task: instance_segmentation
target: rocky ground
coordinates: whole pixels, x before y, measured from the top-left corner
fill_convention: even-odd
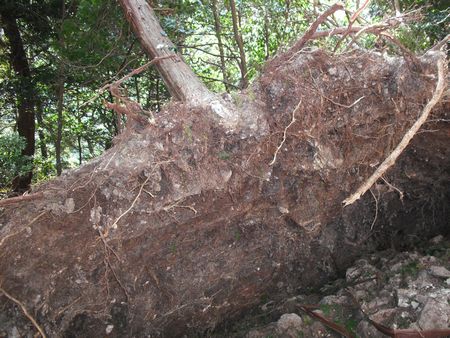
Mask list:
[[[355,337],[388,337],[369,322],[368,318],[388,328],[397,330],[404,329],[429,330],[450,328],[450,240],[437,236],[417,250],[406,252],[397,252],[393,250],[378,252],[360,259],[346,271],[345,277],[326,286],[317,293],[308,295],[300,295],[276,305],[270,302],[261,306],[261,312],[254,317],[269,318],[274,313],[287,312],[279,316],[278,320],[266,325],[246,330],[244,321],[237,324],[232,330],[228,331],[229,336],[241,336],[250,338],[285,337],[342,337],[336,330],[347,330],[349,335]],[[300,306],[313,303],[317,305],[314,312],[329,320],[327,324],[303,311]]]

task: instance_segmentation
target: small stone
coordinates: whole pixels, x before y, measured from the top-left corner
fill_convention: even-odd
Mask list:
[[[106,334],[110,334],[112,331],[114,327],[114,325],[107,325],[106,329],[105,330]]]
[[[434,276],[434,277],[443,278],[450,278],[450,271],[445,268],[441,266],[432,266],[428,269],[430,273],[430,274]]]
[[[430,241],[431,243],[436,244],[440,243],[443,239],[444,237],[441,235],[440,235],[433,237]]]
[[[411,301],[411,306],[414,310],[417,309],[420,304],[419,303],[415,301]]]
[[[283,314],[280,318],[277,323],[277,326],[280,331],[285,332],[292,330],[301,330],[303,322],[301,318],[301,317],[294,313],[290,313],[292,314]]]
[[[19,338],[21,337],[19,332],[16,326],[15,326],[11,329],[11,333],[10,337],[13,338]]]
[[[290,211],[286,208],[282,206],[278,206],[278,211],[279,209],[280,213],[284,214],[288,214],[289,212]]]
[[[72,214],[75,209],[75,203],[73,198],[67,198],[64,205],[66,210],[66,213],[70,214],[71,212]]]
[[[410,290],[406,289],[398,289],[397,292],[397,297],[398,301],[397,306],[400,307],[409,307],[410,305],[410,298],[416,295]]]

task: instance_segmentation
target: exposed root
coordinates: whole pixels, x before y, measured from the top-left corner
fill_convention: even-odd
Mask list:
[[[403,202],[404,195],[402,191],[398,188],[393,185],[389,182],[382,176],[381,178],[385,183],[390,188],[393,190],[397,191],[399,195],[400,201]]]
[[[359,187],[355,193],[343,201],[344,207],[352,204],[356,201],[370,189],[377,180],[381,178],[388,169],[395,164],[396,160],[407,146],[411,140],[427,119],[431,110],[439,101],[444,91],[446,84],[445,79],[446,77],[447,67],[445,59],[442,57],[437,61],[438,75],[438,81],[432,97],[423,110],[419,118],[408,131],[394,150],[382,163],[372,175]]]
[[[384,31],[394,28],[400,25],[402,22],[415,20],[414,13],[410,12],[400,17],[396,17],[390,18],[382,22],[371,25],[365,26],[356,26],[350,25],[346,27],[338,27],[328,30],[314,32],[314,33],[309,39],[311,40],[338,35],[343,35],[343,39],[350,34],[357,34],[350,43],[347,49],[353,44],[357,37],[363,33],[370,33],[379,34]]]
[[[378,214],[378,199],[372,191],[370,188],[369,190],[371,193],[375,201],[375,214],[374,219],[371,225],[370,230],[372,231],[375,224],[377,220]]]
[[[178,204],[182,201],[182,199],[175,202],[175,203],[170,205],[163,208],[163,210],[167,212],[175,208],[183,208],[191,210],[195,214],[197,214],[198,213],[196,209],[192,206],[186,205],[182,205]]]
[[[283,134],[283,138],[281,142],[277,148],[275,152],[272,160],[269,164],[270,166],[274,164],[276,162],[277,156],[278,153],[284,144],[286,140],[287,136],[287,131],[291,126],[293,124],[296,122],[295,114],[299,108],[301,104],[302,101],[300,100],[295,109],[293,110],[292,115],[292,119],[290,123],[288,124],[284,130]]]
[[[46,338],[45,332],[44,331],[34,318],[30,315],[23,303],[22,303],[7,292],[2,288],[0,286],[0,292],[2,292],[6,297],[12,301],[17,305],[20,307],[24,314],[32,323],[39,332],[39,334],[43,337],[41,338]]]
[[[322,94],[321,94],[324,98],[328,100],[334,104],[344,108],[351,108],[363,99],[366,97],[364,96],[363,96],[354,101],[352,104],[348,105],[346,105],[336,102]]]

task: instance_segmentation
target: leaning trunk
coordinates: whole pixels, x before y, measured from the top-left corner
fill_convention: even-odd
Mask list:
[[[153,10],[145,0],[118,0],[123,8],[129,22],[140,41],[143,48],[150,57],[159,60],[154,64],[163,78],[170,93],[175,100],[190,102],[197,104],[209,99],[211,95],[209,91],[206,87],[183,61],[181,55],[177,53],[177,48],[168,38],[158,21]]]

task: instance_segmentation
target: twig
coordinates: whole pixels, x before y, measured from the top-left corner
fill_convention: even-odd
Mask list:
[[[365,8],[367,7],[371,0],[366,0],[362,6],[353,14],[350,20],[351,23],[355,22]]]
[[[342,42],[350,32],[351,28],[356,20],[357,20],[359,16],[362,12],[367,6],[370,2],[372,0],[366,0],[362,6],[355,12],[349,20],[349,23],[347,31],[343,34],[339,41],[337,42],[335,46],[334,51],[336,51]]]
[[[292,119],[290,123],[288,124],[284,130],[283,134],[283,138],[281,142],[277,148],[275,152],[272,160],[269,164],[270,166],[274,164],[276,160],[278,152],[279,152],[286,140],[287,136],[287,131],[290,126],[294,123],[296,122],[295,115],[296,111],[298,110],[300,106],[302,101],[300,100],[296,107],[292,113]]]
[[[447,68],[445,60],[442,56],[437,62],[438,74],[438,79],[436,87],[432,97],[423,110],[421,115],[407,132],[394,150],[381,164],[377,169],[358,189],[355,193],[343,201],[344,207],[352,204],[356,201],[370,189],[375,182],[392,166],[393,166],[398,158],[414,136],[421,127],[428,117],[430,112],[440,99],[444,91],[446,84],[445,80]]]
[[[0,290],[5,296],[16,304],[20,307],[24,314],[32,323],[39,332],[42,337],[42,338],[46,338],[45,332],[44,331],[37,322],[28,312],[26,308],[23,303],[22,303],[7,292],[1,287],[0,286]]]
[[[140,67],[134,70],[120,79],[116,81],[111,84],[107,84],[99,90],[110,88],[108,87],[116,87],[120,85],[123,82],[135,75],[139,74],[148,68],[149,66],[162,60],[171,58],[178,57],[176,54],[172,54],[172,55],[157,57]]]

